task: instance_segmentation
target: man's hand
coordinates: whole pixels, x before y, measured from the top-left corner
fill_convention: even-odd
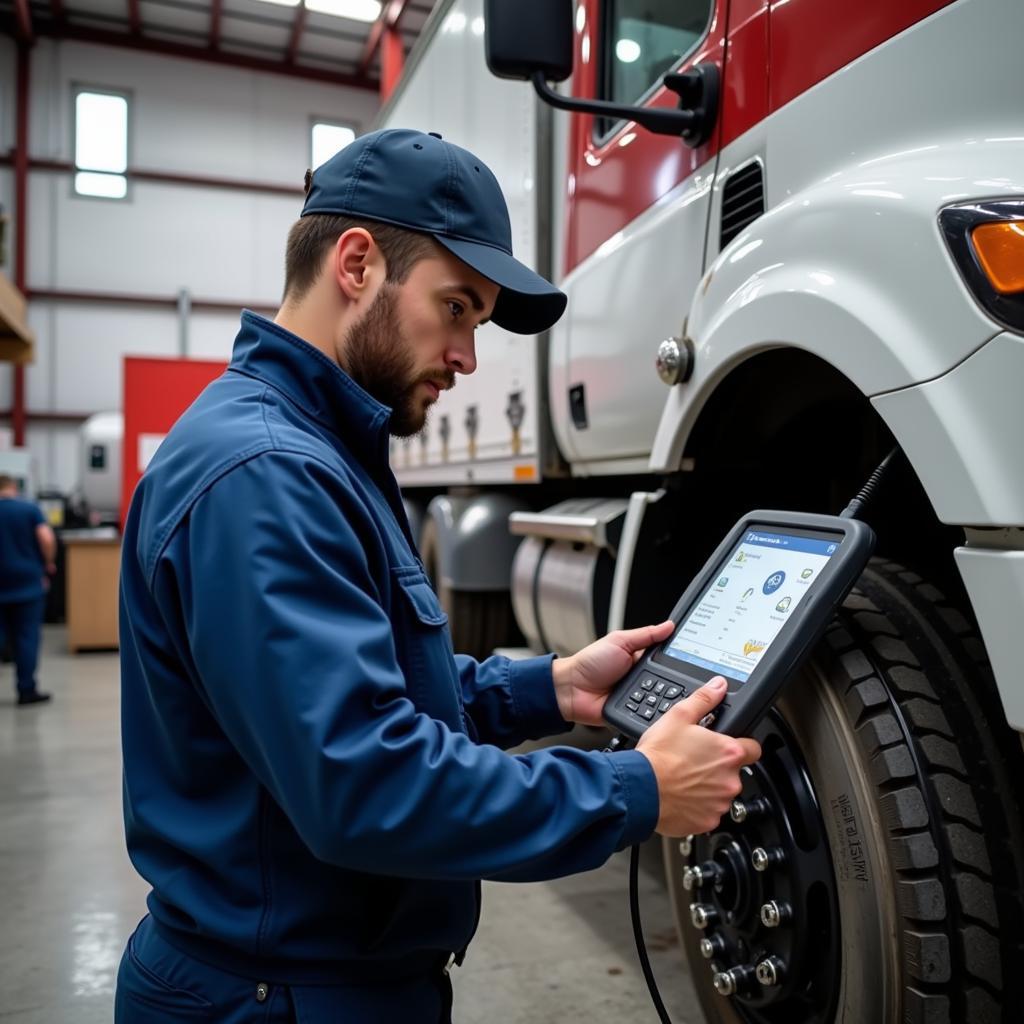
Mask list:
[[[609,691],[632,667],[647,647],[666,639],[672,631],[673,622],[667,621],[658,625],[612,632],[568,658],[554,660],[552,667],[554,686],[560,712],[566,721],[590,725],[603,725],[602,710]]]
[[[711,731],[696,724],[721,701],[727,692],[725,679],[716,677],[685,700],[674,706],[643,734],[635,748],[648,758],[657,779],[660,802],[660,810],[656,831],[663,835],[677,837],[708,832],[715,828],[741,790],[740,768],[759,759],[761,755],[760,745],[751,738],[734,739]]]

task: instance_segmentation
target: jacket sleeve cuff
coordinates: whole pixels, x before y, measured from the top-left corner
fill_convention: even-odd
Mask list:
[[[519,721],[533,736],[550,736],[571,730],[573,723],[565,721],[560,712],[555,694],[552,673],[553,654],[539,657],[509,662],[509,684],[514,708]]]
[[[660,814],[660,802],[655,774],[646,756],[634,750],[606,754],[619,780],[625,794],[626,818],[618,850],[646,841],[653,833]]]

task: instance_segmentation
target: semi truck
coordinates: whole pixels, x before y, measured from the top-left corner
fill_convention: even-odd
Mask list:
[[[1024,1013],[1023,673],[1024,577],[1024,132],[1022,125],[1024,5],[1014,0],[489,0],[440,0],[378,125],[427,129],[475,152],[493,168],[508,198],[517,255],[558,282],[570,300],[564,318],[545,336],[520,338],[488,324],[477,333],[478,370],[442,398],[420,436],[392,444],[392,461],[457,648],[483,655],[503,644],[568,654],[609,630],[660,620],[733,522],[754,507],[837,513],[891,448],[899,453],[869,513],[878,551],[810,659],[757,730],[765,755],[744,777],[744,792],[712,833],[663,842],[666,877],[684,955],[708,1022],[1017,1023]]]

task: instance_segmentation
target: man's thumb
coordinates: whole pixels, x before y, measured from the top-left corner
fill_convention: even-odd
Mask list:
[[[727,693],[727,683],[723,677],[717,676],[701,687],[679,704],[676,712],[677,716],[692,724],[697,724],[712,710],[718,705]]]

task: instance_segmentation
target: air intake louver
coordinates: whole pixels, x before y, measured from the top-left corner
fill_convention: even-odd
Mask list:
[[[724,186],[723,192],[720,248],[725,248],[741,231],[764,213],[764,187],[762,169],[760,163],[754,162],[739,170],[729,177]]]

